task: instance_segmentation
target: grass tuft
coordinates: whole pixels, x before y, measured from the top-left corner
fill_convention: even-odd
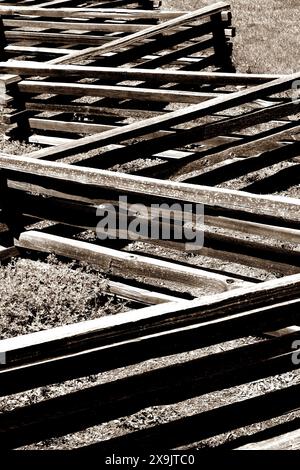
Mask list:
[[[54,327],[96,318],[126,310],[126,302],[105,295],[106,280],[104,276],[83,266],[75,267],[75,263],[66,264],[59,261],[51,254],[45,263],[23,259],[13,260],[6,266],[0,266],[0,339],[16,336]]]

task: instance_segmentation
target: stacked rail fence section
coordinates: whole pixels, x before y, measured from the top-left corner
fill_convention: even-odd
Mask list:
[[[296,326],[300,321],[299,184],[300,145],[299,100],[293,93],[293,84],[300,79],[300,74],[247,74],[236,71],[232,59],[232,40],[235,35],[230,5],[222,1],[192,12],[164,10],[158,1],[28,1],[0,3],[1,54],[0,71],[1,127],[9,139],[20,139],[31,145],[23,155],[0,153],[1,229],[0,261],[4,263],[14,257],[42,257],[50,253],[66,259],[85,261],[107,274],[106,293],[132,301],[132,311],[0,341],[0,394],[6,396],[126,367],[129,375],[17,408],[0,414],[1,448],[16,448],[88,429],[155,406],[170,405],[289,372],[294,374],[299,366],[300,330]],[[281,388],[206,410],[196,410],[176,418],[89,445],[99,450],[195,447],[206,439],[241,429],[259,422],[273,420],[270,428],[228,440],[227,448],[299,448],[299,416],[284,424],[275,424],[281,416],[295,413],[300,404],[299,383]],[[121,213],[120,199],[130,205],[129,221],[134,219],[140,205],[147,209],[141,218],[146,225],[151,222],[150,208],[161,207],[158,237],[145,237],[137,243],[129,236],[104,239],[95,238],[100,206],[111,216]],[[179,226],[187,228],[179,208],[189,206],[191,227],[197,232],[197,209],[202,207],[202,246],[193,246],[186,230],[180,240],[171,236]],[[235,340],[233,348],[195,357],[191,352]],[[183,362],[166,362],[168,356],[190,352]],[[151,360],[158,367],[141,369],[138,364]],[[93,241],[81,236],[88,231]],[[161,236],[164,230],[170,234],[169,239]],[[261,340],[246,342],[252,336]]]

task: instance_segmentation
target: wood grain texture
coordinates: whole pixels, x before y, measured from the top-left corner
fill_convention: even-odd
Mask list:
[[[299,199],[277,196],[257,195],[241,191],[231,190],[219,188],[166,181],[103,170],[90,169],[86,167],[76,167],[67,164],[41,161],[34,158],[24,157],[0,156],[0,168],[25,174],[28,181],[30,181],[30,175],[44,176],[50,179],[77,183],[81,185],[117,190],[122,192],[149,195],[155,193],[157,197],[177,200],[194,203],[222,206],[237,210],[248,210],[257,214],[280,216],[286,219],[299,221]]]
[[[299,313],[299,301],[298,297],[300,282],[300,274],[261,283],[257,285],[240,288],[190,301],[173,302],[119,314],[112,317],[103,317],[99,319],[52,329],[1,341],[0,346],[0,353],[6,354],[7,364],[24,363],[57,354],[59,351],[70,352],[88,348],[86,339],[90,347],[111,344],[140,337],[142,332],[145,335],[161,334],[168,331],[176,333],[178,328],[187,328],[187,332],[194,328],[196,333],[200,335],[198,327],[202,329],[205,338],[214,341],[221,335],[226,335],[225,323],[228,327],[232,338],[238,333],[240,335],[259,330],[265,331],[295,324],[295,319]],[[220,329],[216,326],[224,320],[225,324]],[[287,314],[282,315],[283,308]],[[184,342],[184,333],[182,329],[182,337]],[[284,307],[283,302],[288,302]]]

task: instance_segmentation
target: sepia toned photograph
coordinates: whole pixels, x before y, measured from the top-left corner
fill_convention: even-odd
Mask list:
[[[156,466],[203,468],[202,451],[224,451],[230,455],[262,455],[262,451],[300,451],[300,0],[84,0],[0,0],[0,450],[16,456],[77,455],[98,455],[98,469],[114,467],[137,468]]]

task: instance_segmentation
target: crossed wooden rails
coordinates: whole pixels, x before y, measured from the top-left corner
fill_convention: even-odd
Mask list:
[[[17,2],[13,0],[1,0],[0,5],[11,6],[23,6],[28,7],[49,8],[59,8],[70,7],[83,8],[88,5],[93,6],[95,5],[104,8],[112,8],[116,7],[125,8],[148,8],[146,9],[158,8],[162,3],[158,0],[97,0],[97,3],[93,0],[49,0],[45,1],[41,0],[20,0]]]
[[[199,104],[142,122],[87,137],[59,146],[34,152],[30,157],[1,156],[3,201],[9,201],[3,208],[3,217],[15,236],[15,249],[55,253],[61,256],[87,261],[101,268],[112,276],[112,292],[144,303],[160,305],[12,339],[1,341],[0,351],[7,359],[1,373],[2,394],[6,395],[66,380],[199,348],[238,338],[287,327],[299,322],[299,254],[292,247],[299,244],[299,200],[280,196],[264,195],[181,182],[150,178],[87,167],[78,167],[79,159],[71,164],[46,161],[76,154],[103,144],[120,143],[129,138],[142,136],[168,123],[186,122],[188,117],[199,118],[214,110],[224,111],[236,105],[243,106],[251,100],[261,100],[287,89],[300,74],[294,74]],[[132,413],[149,406],[176,402],[213,391],[234,386],[296,369],[297,365],[292,360],[294,341],[299,340],[299,331],[289,328],[278,338],[170,366],[162,366],[155,371],[143,373],[6,413],[1,416],[2,446],[17,447],[40,440],[73,432]],[[201,269],[113,248],[102,243],[93,244],[76,240],[76,231],[95,227],[96,205],[116,201],[119,194],[125,194],[134,202],[176,201],[205,204],[206,243],[202,252],[206,256],[257,267],[284,274],[283,278],[257,283],[258,279],[207,269],[204,264]],[[99,450],[124,449],[136,445],[141,449],[174,447],[198,442],[208,437],[296,410],[299,406],[298,385],[288,388],[141,431],[95,445]],[[229,150],[217,151],[217,140],[210,156],[215,161],[232,160],[231,150],[243,155],[243,162],[257,163],[267,155],[267,162],[281,160],[299,152],[297,137],[299,130],[296,121],[279,121],[280,130],[266,131],[245,142],[241,137]],[[231,131],[273,119],[298,111],[299,103],[290,101],[227,118],[222,128]],[[263,448],[270,445],[297,446],[299,438],[299,423],[297,419],[287,425],[275,426],[269,430],[227,445],[240,448],[252,441]],[[198,120],[196,134],[188,129],[183,130],[183,136],[199,141],[201,135],[212,137],[220,133],[220,127],[213,123],[200,124]],[[67,235],[61,224],[41,231],[25,230],[23,216],[28,226],[32,217],[74,227]],[[242,232],[269,237],[265,243],[237,238]],[[200,296],[201,285],[215,294],[185,301],[181,295]],[[125,286],[113,280],[122,276],[139,281],[139,285]],[[156,245],[184,251],[184,245],[158,240]],[[245,150],[256,148],[268,148],[265,153],[246,158]],[[234,235],[217,234],[209,230],[211,226],[234,230]],[[162,294],[158,287],[161,279],[173,281],[168,291]],[[106,159],[103,153],[93,159],[100,166]],[[289,244],[289,248],[278,248],[279,241]],[[187,166],[195,162],[188,155]]]
[[[233,290],[216,296],[187,302],[170,303],[114,316],[4,341],[0,343],[1,351],[6,353],[8,364],[0,373],[1,394],[6,395],[50,384],[135,364],[141,361],[191,350],[248,335],[259,335],[262,330],[287,325],[299,319],[299,288],[300,276],[296,275],[263,283],[257,286]],[[2,444],[2,449],[20,446],[51,437],[63,435],[130,414],[149,406],[172,403],[295,369],[292,359],[294,341],[299,339],[299,331],[283,337],[167,367],[161,367],[155,370],[105,384],[93,386],[84,390],[5,413],[0,416]],[[209,411],[180,419],[94,445],[99,449],[107,451],[112,449],[120,451],[136,446],[140,451],[150,449],[172,448],[199,441],[212,436],[296,410],[299,406],[299,385],[226,406],[221,406]],[[279,425],[268,432],[252,436],[252,440],[260,440],[283,432]],[[298,419],[290,424],[289,431],[299,427]],[[242,442],[238,441],[231,446],[239,446]],[[284,438],[291,440],[291,433]]]
[[[298,184],[299,144],[299,99],[290,100],[290,89],[300,73],[286,76],[253,75],[173,70],[150,70],[131,67],[106,69],[94,63],[83,66],[72,64],[67,70],[77,79],[101,75],[109,84],[132,80],[145,83],[172,84],[165,99],[168,105],[175,103],[175,109],[153,108],[147,120],[138,117],[131,122],[82,137],[73,132],[62,144],[57,137],[53,145],[20,157],[4,154],[0,155],[2,219],[9,229],[2,234],[6,244],[0,253],[3,260],[14,256],[51,253],[68,258],[86,261],[106,272],[111,277],[106,287],[110,293],[150,306],[117,315],[1,341],[0,354],[7,359],[0,372],[1,394],[7,395],[140,363],[155,358],[159,364],[156,370],[145,372],[4,413],[0,417],[2,447],[13,448],[73,432],[135,412],[150,406],[172,403],[279,374],[296,369],[294,341],[299,340],[299,330],[288,328],[277,338],[169,366],[160,361],[164,357],[266,332],[283,329],[299,322],[300,259],[299,254],[299,199],[271,194]],[[196,253],[203,256],[201,269],[188,262],[185,241],[145,239],[148,248],[143,252],[132,246],[112,241],[91,243],[80,241],[78,234],[87,229],[96,230],[98,204],[118,207],[119,195],[127,195],[129,202],[151,204],[169,202],[205,204],[205,232],[204,247]],[[173,448],[198,442],[209,437],[294,411],[299,408],[299,384],[281,390],[203,412],[91,446],[103,450],[136,448],[143,449]],[[263,449],[272,446],[299,447],[299,418],[291,422],[229,443],[227,447],[240,448],[251,442]],[[38,75],[53,78],[51,86],[59,88],[55,79],[63,73],[61,64],[1,63],[2,72],[28,77],[39,67]],[[231,186],[246,175],[285,162],[290,165],[246,185],[243,180],[235,191]],[[40,93],[43,82],[31,84],[24,78],[19,83],[20,90]],[[140,92],[157,105],[159,88]],[[33,224],[38,220],[51,221],[52,225],[38,231]],[[68,104],[54,102],[55,111],[71,112]],[[139,89],[126,91],[136,106]],[[253,269],[248,275],[235,268],[235,264]],[[112,115],[111,96],[107,96],[104,102]],[[161,221],[172,229],[172,221],[167,217]],[[175,249],[181,261],[170,261]],[[261,271],[256,273],[254,269],[265,271],[266,281],[261,283]],[[145,156],[152,164],[140,165]],[[207,97],[201,86],[210,87]],[[139,167],[130,166],[135,159],[139,161]],[[186,99],[189,94],[192,105],[187,107]],[[130,174],[121,171],[127,164]],[[152,252],[153,248],[160,250],[157,257]],[[116,114],[122,113],[122,107],[117,107]]]
[[[19,16],[25,8],[15,7],[17,20],[3,15],[5,41],[23,39],[21,46],[16,43],[7,43],[3,50],[3,57],[6,61],[13,54],[33,54],[35,60],[48,61],[50,54],[59,56],[49,61],[53,67],[47,68],[47,64],[24,62],[18,72],[22,76],[36,74],[47,77],[47,80],[27,79],[20,81],[20,76],[11,74],[1,76],[2,94],[2,121],[9,127],[14,125],[21,136],[33,142],[44,144],[56,143],[73,134],[98,132],[127,119],[136,116],[142,117],[167,110],[167,105],[175,102],[192,103],[215,96],[212,85],[202,92],[195,74],[189,78],[183,73],[187,70],[200,70],[208,67],[223,71],[232,69],[230,39],[234,33],[231,23],[231,16],[228,3],[220,2],[215,5],[201,9],[189,14],[164,11],[132,11],[101,9],[66,9],[62,10],[36,9],[31,11],[36,19]],[[40,26],[56,28],[56,32],[35,31],[6,30],[10,25],[35,25],[37,21]],[[171,67],[181,73],[179,84],[171,86],[161,72],[163,67]],[[49,33],[62,47],[50,48],[47,39]],[[75,43],[79,50],[65,48],[69,40],[69,45]],[[37,45],[31,45],[36,35],[42,42]],[[62,33],[58,28],[69,28],[73,33]],[[145,23],[158,20],[159,24],[150,27]],[[12,63],[7,62],[7,72],[13,72]],[[74,28],[80,28],[84,34],[74,33]],[[79,61],[89,67],[73,66]],[[137,68],[147,69],[143,74],[138,70],[134,73]],[[133,69],[131,75],[125,73],[128,68]],[[26,47],[26,34],[31,42]],[[151,74],[150,69],[158,69],[156,74]],[[73,18],[64,21],[67,14]],[[139,84],[138,80],[144,77],[145,81]],[[2,9],[3,14],[11,10]],[[125,82],[128,76],[130,83]],[[6,66],[2,64],[4,72]]]
[[[224,38],[233,34],[231,27],[230,5],[225,2],[219,2],[214,5],[197,10],[193,14],[187,15],[184,11],[115,9],[107,8],[35,8],[14,6],[10,7],[0,7],[2,22],[1,32],[3,41],[3,55],[9,56],[19,54],[34,54],[38,56],[44,54],[44,58],[50,55],[68,56],[64,58],[60,57],[55,61],[72,63],[75,58],[82,59],[89,56],[112,52],[117,48],[139,41],[139,46],[148,44],[148,48],[139,48],[137,57],[142,58],[145,53],[158,53],[162,48],[156,43],[164,38],[166,46],[173,47],[188,40],[196,42],[199,37],[213,33],[219,57],[225,51]],[[136,38],[133,34],[127,42],[115,42],[118,38],[122,39],[127,33],[137,33]],[[55,43],[57,47],[42,48],[35,45],[50,43]],[[150,23],[166,22],[153,29],[148,28]],[[88,45],[95,46],[94,52],[91,47],[86,50],[80,50]],[[196,22],[200,20],[204,20],[201,28]],[[185,52],[192,54],[192,45]],[[109,45],[110,40],[114,49],[110,50]],[[163,36],[172,35],[168,40]],[[107,58],[106,62],[115,60]],[[194,54],[197,50],[194,43]],[[211,40],[210,47],[214,46]],[[66,51],[66,48],[74,48]],[[65,48],[61,49],[63,43]],[[170,33],[177,33],[176,36]],[[135,58],[134,53],[131,58]]]
[[[178,16],[178,12],[164,12],[148,10],[117,9],[107,8],[36,8],[15,6],[0,8],[2,20],[2,55],[9,57],[13,55],[22,55],[23,59],[27,56],[34,55],[44,60],[50,57],[69,55],[89,46],[96,46],[107,43],[127,34],[142,30],[161,19],[174,17]]]

